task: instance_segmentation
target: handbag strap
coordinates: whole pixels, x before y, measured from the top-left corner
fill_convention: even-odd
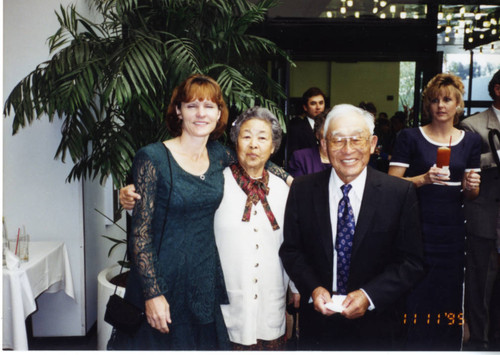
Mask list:
[[[162,232],[162,237],[159,244],[158,251],[158,258],[159,256],[161,251],[161,247],[163,240],[163,234],[165,227],[167,219],[167,216],[169,211],[171,194],[173,189],[173,181],[171,164],[170,157],[168,150],[168,148],[162,142],[162,144],[165,149],[165,151],[167,158],[169,169],[169,170],[171,185],[168,196],[166,213],[163,221],[163,225],[161,230]],[[121,274],[123,270],[124,265],[127,258],[127,251],[126,249],[122,262],[119,274]],[[114,295],[115,294],[116,294],[118,286],[119,285],[115,285]]]

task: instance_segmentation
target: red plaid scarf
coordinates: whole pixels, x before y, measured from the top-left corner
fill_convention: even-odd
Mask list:
[[[268,180],[269,182],[269,174],[264,168],[262,178],[258,179],[252,179],[239,163],[230,166],[233,175],[238,185],[247,195],[247,199],[242,219],[242,221],[246,222],[250,221],[251,213],[251,208],[252,202],[255,206],[260,201],[261,201],[266,214],[274,230],[279,229],[279,226],[273,213],[269,205],[266,197],[269,193]]]

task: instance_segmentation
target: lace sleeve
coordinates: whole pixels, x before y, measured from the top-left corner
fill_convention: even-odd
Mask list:
[[[271,173],[282,179],[286,184],[287,180],[287,178],[291,175],[281,167],[272,162],[268,160],[266,163],[265,168]]]
[[[270,161],[267,161],[265,166],[266,170],[280,178],[286,183],[287,179],[290,175],[285,169],[281,167]],[[235,150],[229,147],[221,145],[225,150],[225,154],[224,165],[226,167],[238,162],[237,154],[236,154]]]
[[[134,176],[134,182],[137,193],[141,195],[141,199],[137,201],[134,209],[132,221],[132,232],[129,241],[129,247],[132,263],[140,276],[144,296],[146,300],[161,295],[165,289],[163,280],[159,278],[157,273],[158,267],[158,258],[154,243],[153,218],[155,210],[155,204],[157,189],[157,182],[158,178],[157,169],[147,155],[138,152],[134,160],[133,172]]]

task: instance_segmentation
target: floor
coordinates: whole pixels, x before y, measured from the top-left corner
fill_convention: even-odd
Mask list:
[[[30,334],[28,334],[28,342],[29,350],[97,350],[97,328],[95,324],[89,331],[86,336],[66,337],[34,337]]]

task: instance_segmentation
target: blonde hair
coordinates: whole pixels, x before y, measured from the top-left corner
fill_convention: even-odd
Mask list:
[[[430,107],[433,100],[442,94],[455,97],[457,104],[457,110],[454,119],[454,124],[458,124],[459,118],[463,114],[464,106],[464,102],[463,98],[464,90],[464,86],[461,80],[458,76],[451,74],[447,74],[441,73],[432,78],[428,83],[424,90],[422,95],[423,99],[423,114],[430,122],[432,119],[430,112]]]

